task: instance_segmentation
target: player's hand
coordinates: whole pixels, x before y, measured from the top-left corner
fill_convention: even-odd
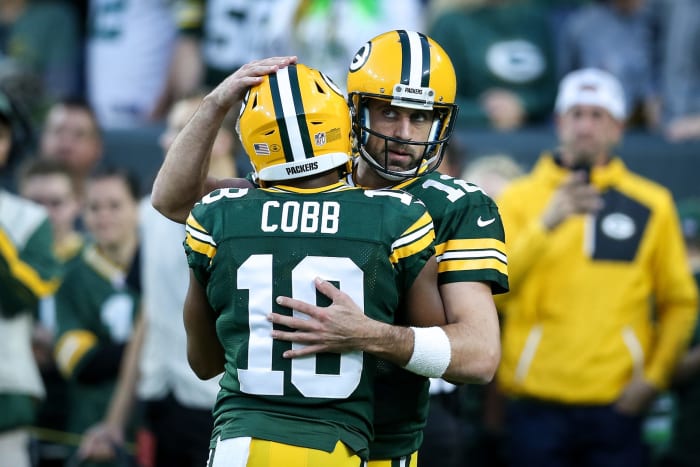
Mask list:
[[[271,57],[250,62],[242,66],[230,75],[213,90],[210,95],[218,106],[226,109],[230,109],[240,104],[246,93],[249,88],[261,83],[264,76],[274,73],[280,69],[296,62],[297,56],[281,56],[279,57]]]
[[[304,348],[289,350],[283,353],[284,358],[293,358],[323,352],[344,352],[363,349],[364,342],[371,338],[373,326],[379,323],[367,317],[357,304],[346,294],[327,281],[316,279],[315,284],[317,289],[332,300],[332,304],[327,307],[321,307],[288,297],[282,296],[277,297],[278,304],[298,311],[305,314],[308,318],[288,316],[275,313],[271,313],[268,318],[273,323],[291,328],[297,331],[284,331],[276,329],[272,331],[272,338],[280,340],[305,344]]]
[[[542,217],[542,222],[546,229],[551,231],[571,216],[583,214],[592,214],[600,210],[603,206],[603,201],[597,189],[586,180],[583,172],[577,171],[571,173],[569,177],[555,192],[551,200]]]
[[[116,458],[116,447],[123,445],[124,441],[123,433],[117,428],[105,423],[100,423],[93,426],[86,431],[79,448],[79,458],[102,462],[112,460]]]

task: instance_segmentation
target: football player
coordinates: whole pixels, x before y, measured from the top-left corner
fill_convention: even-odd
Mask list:
[[[408,371],[394,364],[382,363],[377,378],[377,403],[375,407],[375,438],[370,445],[370,467],[415,466],[427,417],[429,401],[427,376],[442,377],[455,382],[485,383],[493,377],[500,357],[499,325],[492,294],[508,291],[507,264],[503,228],[497,206],[479,187],[436,171],[452,132],[457,109],[455,105],[456,78],[450,59],[438,44],[424,34],[408,31],[391,31],[376,37],[360,48],[350,66],[347,82],[357,154],[352,179],[355,184],[373,188],[389,186],[409,192],[424,202],[435,222],[437,256],[439,267],[438,281],[449,324],[441,328],[448,337],[451,350],[446,372],[440,363],[433,368],[408,366]],[[293,333],[276,332],[275,338],[310,344],[308,348],[289,352],[288,357],[304,356],[312,350],[347,350],[346,338],[375,335],[370,322],[347,332],[346,317],[319,308],[284,299],[286,305],[320,318],[316,320],[303,322],[275,315],[275,322],[305,331]],[[392,342],[384,341],[384,346],[407,361],[414,360],[420,341],[413,343],[409,331]],[[333,293],[329,284],[323,284],[323,293]],[[433,344],[429,347],[434,359],[437,351]],[[337,329],[336,322],[344,325],[342,332]]]
[[[496,204],[477,187],[436,171],[453,129],[457,109],[455,105],[456,78],[450,59],[439,45],[425,35],[411,31],[391,31],[373,38],[359,50],[351,65],[347,82],[353,117],[353,135],[356,153],[351,182],[373,188],[392,186],[413,193],[424,202],[435,221],[440,291],[449,324],[433,330],[430,339],[417,335],[410,328],[395,326],[386,334],[377,331],[343,295],[326,282],[319,283],[319,289],[336,300],[335,307],[322,309],[282,298],[284,304],[309,313],[312,320],[302,321],[273,316],[273,320],[304,331],[293,333],[276,332],[276,338],[306,343],[308,347],[289,351],[287,357],[297,357],[315,351],[360,349],[408,367],[413,376],[395,367],[382,373],[377,390],[378,400],[374,442],[371,447],[372,466],[391,465],[391,458],[406,465],[416,465],[416,451],[420,445],[428,409],[427,377],[445,377],[452,381],[485,383],[493,378],[500,358],[499,326],[493,294],[508,291],[504,232]],[[168,154],[154,184],[152,203],[165,215],[182,223],[196,196],[208,189],[242,182],[206,179],[209,132],[228,107],[221,104],[241,98],[244,86],[259,82],[261,76],[293,63],[296,57],[274,57],[248,64],[226,79],[226,92],[212,96],[202,109],[195,134],[200,139],[178,138]],[[438,353],[433,342],[445,343],[449,344]],[[401,377],[392,376],[392,372],[401,372]]]
[[[206,379],[224,372],[216,405],[209,466],[245,465],[250,467],[288,465],[358,467],[369,456],[368,443],[372,436],[375,358],[366,352],[323,353],[299,359],[285,359],[282,353],[299,346],[273,340],[270,313],[303,317],[273,300],[281,294],[316,302],[315,277],[332,282],[363,306],[363,313],[383,330],[396,320],[423,327],[446,323],[438,288],[432,219],[421,202],[407,193],[390,190],[365,190],[349,186],[341,177],[351,169],[350,114],[344,96],[326,75],[300,64],[293,64],[267,76],[248,91],[237,126],[241,140],[253,166],[261,189],[223,188],[210,192],[195,205],[187,219],[185,248],[192,273],[183,315],[188,338],[188,361],[197,375]],[[194,138],[203,113],[201,107],[177,138]],[[215,97],[226,87],[213,90]]]

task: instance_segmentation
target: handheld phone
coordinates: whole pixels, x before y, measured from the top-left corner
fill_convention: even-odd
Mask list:
[[[583,172],[586,174],[585,175],[584,179],[586,183],[590,183],[591,179],[591,166],[589,163],[585,162],[580,162],[575,165],[570,169],[573,171]]]

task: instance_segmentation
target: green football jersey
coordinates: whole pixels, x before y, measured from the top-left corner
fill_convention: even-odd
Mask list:
[[[62,283],[55,296],[57,327],[56,363],[63,375],[68,379],[68,395],[70,407],[66,429],[75,433],[82,433],[89,427],[101,420],[107,408],[115,386],[118,374],[111,378],[89,384],[78,381],[75,377],[89,362],[102,345],[127,343],[131,335],[139,307],[139,295],[126,281],[126,274],[102,256],[93,245],[86,246],[82,254],[70,263]]]
[[[507,265],[504,230],[496,204],[478,187],[459,179],[434,172],[399,184],[393,188],[404,190],[420,199],[426,206],[434,222],[439,284],[459,282],[485,282],[490,284],[494,295],[508,291]],[[414,374],[380,359],[376,381],[375,438],[370,447],[370,459],[388,459],[407,455],[419,449],[423,439],[423,432],[429,408],[428,379]]]
[[[273,325],[265,317],[271,312],[291,314],[291,310],[276,305],[275,296],[284,295],[323,305],[329,302],[314,289],[315,276],[330,281],[353,298],[370,318],[392,323],[403,296],[434,252],[432,220],[421,202],[406,193],[386,190],[366,191],[339,183],[322,189],[297,190],[286,188],[215,190],[194,207],[188,220],[185,247],[190,268],[205,287],[209,302],[217,315],[217,333],[226,354],[226,366],[214,412],[215,422],[213,438],[251,437],[331,452],[339,439],[362,457],[367,458],[368,439],[372,438],[374,358],[359,351],[341,354],[328,353],[291,360],[282,358],[283,351],[300,345],[271,339]]]

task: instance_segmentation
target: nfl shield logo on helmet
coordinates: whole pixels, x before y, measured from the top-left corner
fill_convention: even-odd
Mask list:
[[[315,140],[315,144],[318,146],[322,146],[326,144],[326,135],[325,131],[320,133],[316,133],[314,136]]]

